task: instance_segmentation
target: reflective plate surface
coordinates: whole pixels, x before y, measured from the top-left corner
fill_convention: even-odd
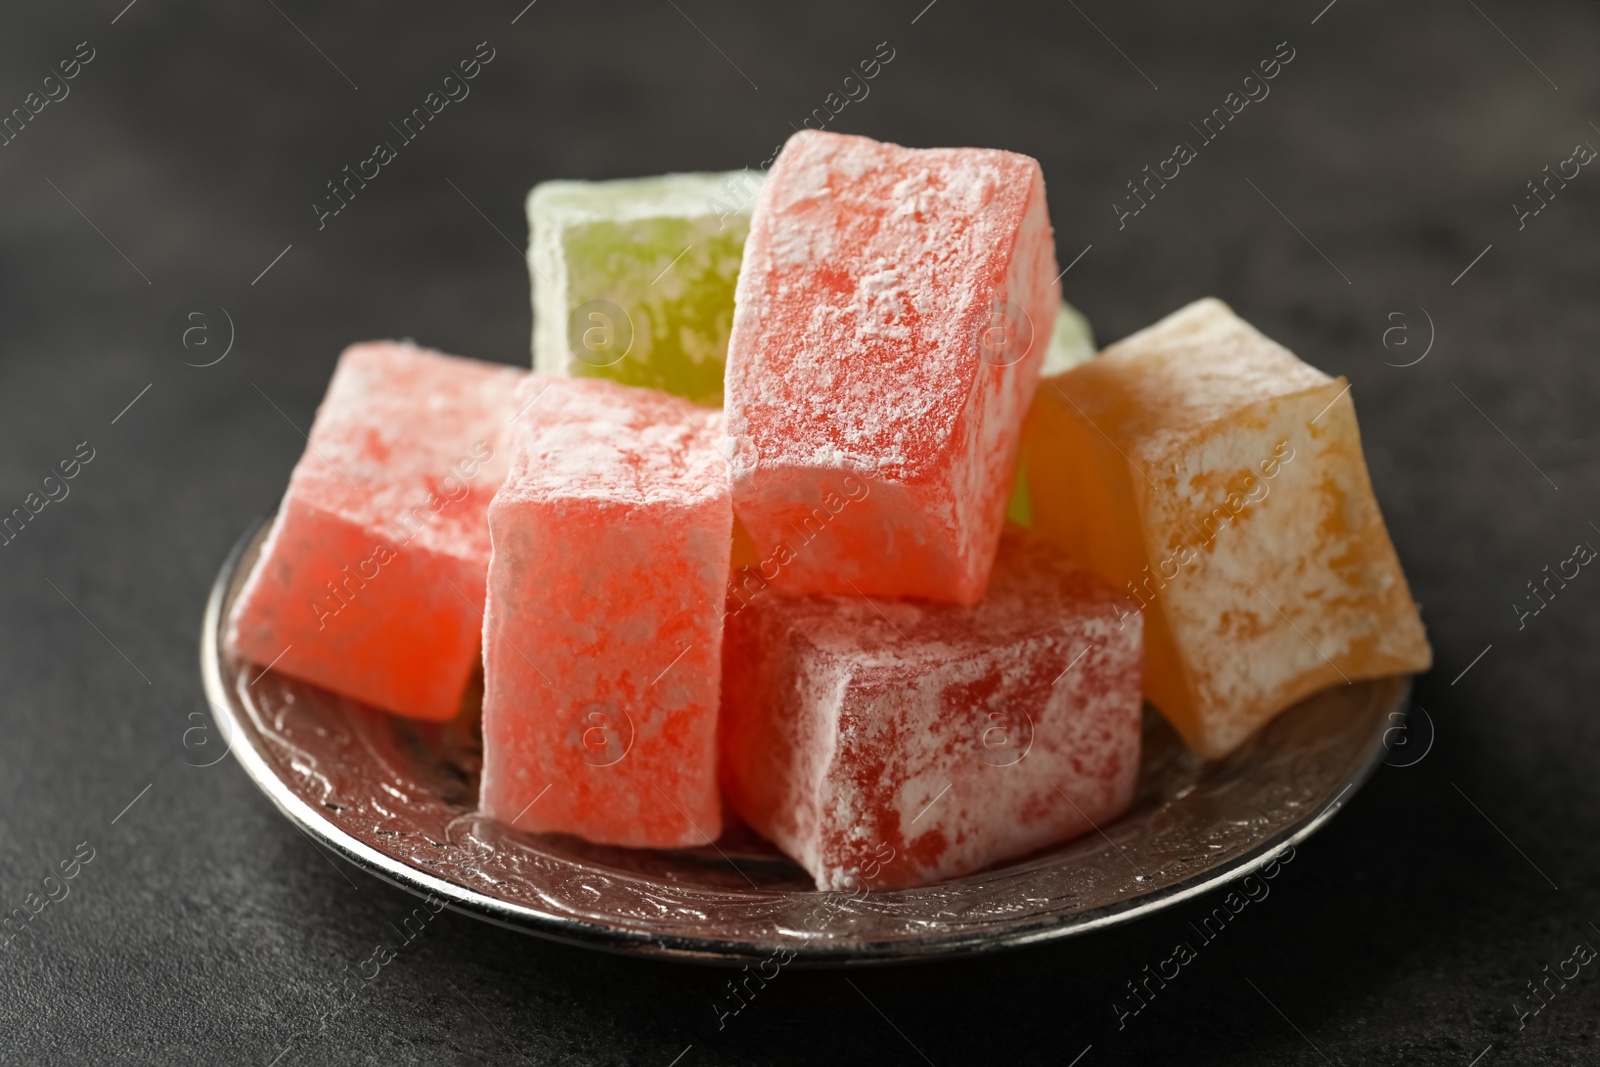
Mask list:
[[[1324,824],[1382,760],[1384,735],[1405,708],[1409,679],[1393,678],[1329,689],[1285,712],[1230,758],[1208,764],[1191,757],[1165,723],[1147,708],[1138,797],[1124,818],[1074,841],[984,872],[924,889],[820,894],[800,868],[747,831],[732,828],[715,846],[685,851],[636,850],[593,845],[573,838],[511,831],[475,811],[481,745],[471,717],[436,725],[396,718],[222,652],[222,623],[264,537],[264,526],[246,535],[221,569],[207,606],[200,659],[208,698],[232,754],[285,815],[320,843],[366,870],[417,894],[434,894],[459,911],[539,936],[610,950],[735,964],[763,960],[781,948],[812,964],[888,962],[966,954],[1059,938],[1138,918],[1247,875]]]

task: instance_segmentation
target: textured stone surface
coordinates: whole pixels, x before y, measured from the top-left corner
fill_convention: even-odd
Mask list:
[[[1589,167],[1520,232],[1509,202],[1589,130],[1600,85],[1594,4],[1477,2],[1560,89],[1558,93],[1471,5],[1333,5],[1286,5],[1077,4],[1159,87],[1158,92],[1070,6],[934,4],[808,7],[677,3],[761,88],[758,93],[668,4],[605,10],[542,0],[511,26],[522,4],[278,6],[361,87],[358,93],[270,6],[140,1],[110,25],[122,6],[19,5],[0,38],[8,110],[86,38],[97,56],[0,156],[0,502],[13,508],[86,439],[96,456],[1,554],[0,905],[12,909],[85,840],[96,855],[2,954],[0,1062],[271,1063],[355,1063],[672,1064],[791,1064],[875,1061],[950,1064],[985,1062],[1111,1064],[1468,1064],[1581,1064],[1593,1059],[1600,986],[1589,967],[1520,1032],[1512,1002],[1597,922],[1599,590],[1586,571],[1520,631],[1511,604],[1600,522],[1595,486],[1600,179]],[[524,261],[445,179],[521,246],[523,195],[536,180],[757,166],[884,39],[896,53],[832,127],[908,144],[989,144],[1036,156],[1048,181],[1060,264],[1064,292],[1109,343],[1208,293],[1320,368],[1350,378],[1377,493],[1439,664],[1416,690],[1438,733],[1425,760],[1383,770],[1121,1031],[1111,1006],[1221,899],[1076,941],[977,961],[849,975],[784,970],[719,1031],[714,1003],[731,1004],[726,973],[616,958],[526,939],[444,912],[317,1032],[341,987],[418,902],[321,856],[228,761],[206,770],[205,706],[194,661],[204,597],[230,544],[280,496],[308,427],[339,350],[355,338],[411,335],[421,344],[525,367],[529,325]],[[320,233],[309,203],[486,38],[497,58]],[[1109,205],[1286,38],[1297,57],[1124,231]],[[226,306],[239,334],[232,352],[212,368],[187,367],[164,343],[166,319],[194,295]],[[45,181],[49,178],[150,278],[150,285]],[[1261,194],[1337,264],[1349,286]]]

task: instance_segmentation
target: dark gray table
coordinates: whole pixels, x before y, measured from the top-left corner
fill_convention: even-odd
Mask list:
[[[1521,225],[1512,205],[1582,140],[1600,148],[1600,4],[1581,2],[1302,0],[1286,4],[1015,4],[949,0],[754,6],[663,0],[605,9],[569,1],[324,5],[301,0],[100,0],[80,5],[9,4],[0,16],[0,109],[61,97],[11,125],[0,161],[0,511],[21,505],[79,445],[93,460],[0,551],[0,906],[21,908],[64,860],[76,874],[0,953],[0,1059],[7,1063],[507,1062],[593,1064],[981,1063],[1482,1064],[1595,1062],[1596,964],[1534,1002],[1529,990],[1584,942],[1599,946],[1600,728],[1594,717],[1600,578],[1586,569],[1537,616],[1516,617],[1527,583],[1600,536],[1595,494],[1600,168],[1585,167]],[[1112,1006],[1212,902],[1062,945],[968,962],[846,974],[786,971],[720,1031],[713,1006],[727,976],[712,970],[601,957],[444,914],[323,1026],[342,985],[414,901],[317,853],[231,763],[192,768],[204,706],[195,663],[201,606],[218,564],[247,522],[274,507],[339,349],[356,338],[405,336],[468,356],[525,362],[529,333],[521,197],[536,180],[755,166],[885,40],[895,57],[831,126],[912,145],[987,144],[1035,154],[1045,167],[1067,293],[1112,340],[1201,295],[1216,294],[1317,366],[1352,378],[1373,478],[1433,638],[1438,665],[1415,692],[1437,732],[1425,760],[1381,771],[1250,909],[1120,1030]],[[321,230],[312,205],[484,40],[495,58]],[[237,333],[228,357],[204,369],[167,341],[169,319],[200,300],[225,307]],[[1295,58],[1208,144],[1193,129],[1284,42]],[[1122,229],[1114,203],[1185,139],[1199,155]],[[93,53],[71,81],[43,83],[62,60]]]

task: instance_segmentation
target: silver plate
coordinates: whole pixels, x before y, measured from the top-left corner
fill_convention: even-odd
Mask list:
[[[231,751],[259,787],[298,827],[354,864],[409,891],[441,898],[456,910],[538,936],[615,951],[727,963],[757,962],[785,949],[803,963],[850,964],[955,956],[1062,938],[1140,918],[1245,876],[1318,829],[1370,774],[1384,754],[1383,737],[1406,705],[1409,678],[1389,678],[1326,690],[1281,714],[1239,752],[1211,764],[1192,758],[1159,716],[1147,711],[1137,800],[1126,816],[1094,833],[1019,861],[927,888],[851,895],[818,893],[803,870],[749,832],[733,828],[714,847],[677,851],[633,850],[509,830],[476,811],[480,743],[472,716],[436,725],[394,717],[303,682],[229,657],[222,649],[223,622],[264,536],[261,529],[245,533],[222,568],[207,604],[200,663],[209,700]]]

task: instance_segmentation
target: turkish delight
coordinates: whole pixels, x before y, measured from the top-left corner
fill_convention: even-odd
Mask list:
[[[1003,522],[1022,422],[1060,303],[1052,239],[1040,166],[1028,156],[986,149],[908,149],[860,137],[812,132],[790,138],[757,198],[739,278],[727,366],[727,426],[734,508],[761,556],[784,555],[773,587],[789,594],[831,593],[921,597],[970,604],[982,596]]]
[[[734,290],[753,204],[763,176],[748,170],[723,174],[681,174],[607,181],[548,181],[535,187],[527,200],[534,313],[534,364],[546,374],[607,378],[621,383],[660,389],[712,407],[722,403],[725,356],[734,308]]]
[[[513,413],[515,388],[527,371],[437,353],[405,343],[376,342],[351,346],[341,356],[281,506],[230,618],[226,645],[235,654],[401,715],[438,720],[455,716],[478,659],[485,576],[490,552],[486,510],[509,465],[505,439]]]
[[[823,890],[888,889],[926,884],[973,871],[1088,831],[1118,816],[1131,803],[1140,756],[1142,630],[1137,613],[1119,619],[1116,593],[1026,532],[1012,527],[1004,533],[986,597],[974,606],[833,596],[759,598],[729,617],[721,730],[724,791],[734,811],[803,865]]]
[[[1218,300],[1196,302],[1103,351],[1091,361],[1042,382],[1027,422],[1024,448],[1034,528],[1122,592],[1126,611],[1143,611],[1147,638],[1146,694],[1198,754],[1213,759],[1229,753],[1274,715],[1324,686],[1428,669],[1432,654],[1369,482],[1348,384],[1316,370],[1251,327]]]
[[[732,514],[720,441],[720,414],[686,405],[658,392],[601,381],[534,376],[521,389],[510,474],[488,510],[492,549],[484,630],[482,810],[523,830],[572,833],[600,843],[647,847],[699,846],[716,839],[722,826],[715,751],[722,657],[722,620],[730,554]]]

